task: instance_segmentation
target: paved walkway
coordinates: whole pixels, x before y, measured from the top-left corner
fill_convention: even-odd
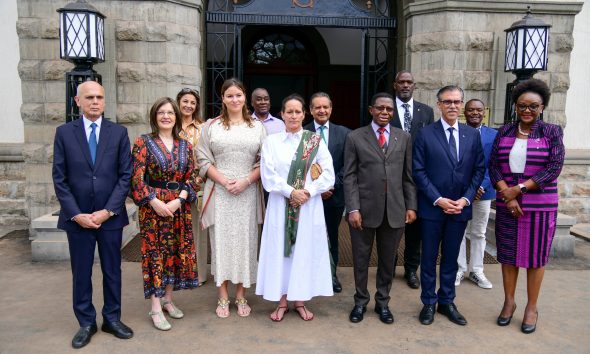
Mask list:
[[[71,307],[71,276],[69,263],[30,263],[30,248],[27,236],[11,234],[0,242],[0,353],[210,353],[219,352],[262,353],[388,353],[394,352],[425,353],[590,353],[590,336],[587,332],[590,313],[590,243],[578,240],[576,260],[556,260],[547,271],[540,300],[538,329],[534,334],[524,335],[519,331],[526,298],[524,272],[522,272],[517,292],[518,307],[512,325],[502,328],[494,324],[503,301],[500,265],[486,265],[486,273],[495,286],[490,290],[484,290],[465,280],[458,289],[457,305],[470,323],[465,327],[457,326],[438,314],[431,326],[422,326],[416,318],[420,310],[419,291],[409,289],[398,275],[393,285],[391,307],[396,318],[393,325],[382,324],[373,312],[371,304],[363,322],[354,325],[347,320],[352,305],[353,285],[352,268],[342,268],[339,273],[345,290],[332,298],[316,298],[308,304],[317,317],[306,324],[292,310],[281,323],[272,323],[267,316],[275,306],[256,296],[247,296],[254,310],[250,318],[238,318],[233,307],[230,319],[217,319],[214,313],[216,291],[211,281],[197,290],[176,292],[175,302],[187,314],[183,320],[172,320],[173,329],[167,333],[154,330],[147,315],[149,304],[143,297],[139,263],[123,263],[123,321],[135,330],[135,338],[124,341],[99,331],[88,346],[78,351],[70,348],[70,340],[78,328]],[[95,267],[95,301],[100,312],[102,301],[100,269],[98,263]],[[369,284],[374,287],[374,267]]]

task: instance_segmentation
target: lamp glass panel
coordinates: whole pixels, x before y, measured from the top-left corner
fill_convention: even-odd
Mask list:
[[[65,49],[66,51],[65,45],[64,26],[64,13],[60,13],[59,18],[59,22],[60,28],[59,26],[60,32],[60,57],[63,58],[65,57]]]
[[[517,37],[515,31],[511,31],[506,33],[506,48],[505,67],[505,71],[509,71],[514,70],[516,57],[516,45]]]
[[[517,35],[518,39],[517,38],[516,59],[515,70],[518,70],[523,68],[524,67],[523,63],[524,53],[524,45],[525,29],[521,28],[520,27],[517,31]]]
[[[90,51],[89,55],[92,59],[97,57],[97,40],[96,35],[97,37],[96,24],[96,14],[90,14],[88,15],[89,21],[89,28],[88,35],[89,33]]]
[[[104,61],[105,60],[104,39],[104,19],[100,17],[97,17],[97,39],[98,43],[97,50],[98,51],[97,56],[100,60]]]
[[[87,44],[87,33],[88,31],[86,18],[88,14],[82,13],[65,13],[66,17],[66,38],[67,44],[66,57],[73,58],[84,58],[88,57]]]
[[[545,28],[541,27],[536,27],[534,28],[527,28],[525,41],[526,46],[525,59],[525,69],[543,69],[545,61],[546,41],[546,32]]]

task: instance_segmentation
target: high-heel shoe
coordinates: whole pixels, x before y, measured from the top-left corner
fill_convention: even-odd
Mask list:
[[[539,314],[538,315],[538,311],[536,311],[536,319],[534,324],[526,324],[523,322],[521,326],[521,331],[526,334],[529,334],[535,332]]]
[[[514,313],[516,309],[516,304],[514,304],[512,312],[510,316],[508,317],[504,317],[498,316],[497,321],[497,325],[500,326],[508,326],[510,323]]]

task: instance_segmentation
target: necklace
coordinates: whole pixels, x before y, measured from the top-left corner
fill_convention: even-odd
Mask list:
[[[526,136],[528,137],[530,133],[531,132],[527,133],[523,132],[521,129],[520,122],[518,125],[518,130],[519,134],[524,135],[522,136]]]

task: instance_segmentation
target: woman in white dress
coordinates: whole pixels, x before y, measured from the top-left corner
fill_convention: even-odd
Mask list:
[[[327,147],[318,134],[302,130],[302,124],[305,112],[303,99],[298,95],[291,95],[283,100],[281,113],[286,125],[286,131],[268,136],[262,148],[261,163],[261,177],[264,188],[269,192],[269,196],[262,237],[257,280],[256,294],[269,301],[279,301],[278,307],[270,314],[270,319],[277,322],[282,320],[285,313],[289,311],[287,301],[294,301],[294,309],[305,322],[311,320],[315,317],[305,306],[305,302],[315,296],[332,296],[333,292],[327,236],[321,194],[331,189],[335,181],[332,159]]]
[[[218,301],[216,311],[218,317],[225,318],[230,314],[229,305],[228,282],[236,284],[236,295],[237,314],[242,317],[249,316],[251,309],[245,297],[245,290],[254,283],[257,270],[258,224],[262,224],[263,210],[263,199],[262,190],[258,182],[260,178],[259,160],[262,143],[266,135],[265,129],[261,122],[253,120],[246,108],[246,91],[242,83],[235,79],[227,79],[221,87],[222,109],[220,116],[205,123],[197,147],[197,158],[200,177],[207,177],[203,195],[203,205],[201,213],[201,228],[209,228],[212,253],[211,272],[218,288]]]

